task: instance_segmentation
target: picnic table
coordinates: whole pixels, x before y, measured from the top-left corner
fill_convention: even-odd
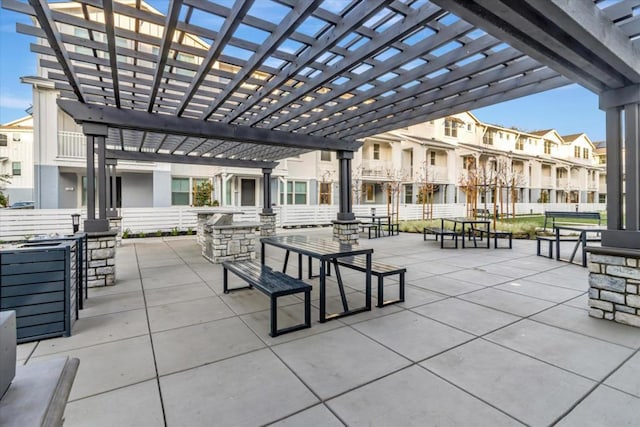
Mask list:
[[[563,237],[562,232],[565,231],[578,233],[578,235],[575,239],[576,242],[568,262],[572,263],[579,247],[582,249],[581,260],[582,267],[587,267],[587,259],[585,250],[584,250],[588,241],[601,241],[601,232],[606,231],[606,227],[573,226],[562,226],[556,225],[554,228],[555,234],[556,260],[562,260],[560,256],[560,243],[563,241],[567,241],[569,240]],[[588,235],[594,233],[598,236],[589,238]]]
[[[382,231],[383,221],[385,221],[387,226],[387,235],[391,235],[391,217],[388,215],[365,215],[363,216],[357,216],[356,219],[365,219],[369,221],[368,223],[376,226],[376,237],[381,237],[385,235]]]
[[[330,320],[371,310],[371,267],[373,250],[309,236],[297,235],[289,236],[274,236],[261,238],[261,264],[265,265],[266,246],[272,246],[287,250],[282,271],[286,273],[288,259],[291,252],[298,254],[298,279],[302,279],[302,257],[306,256],[320,261],[319,287],[319,321],[323,323]],[[347,301],[343,283],[338,265],[338,261],[342,258],[347,258],[362,254],[366,257],[365,266],[365,303],[362,307],[350,309]],[[329,262],[333,264],[340,293],[343,312],[326,315],[326,278],[329,267]]]
[[[441,218],[442,229],[444,229],[444,222],[447,221],[454,223],[453,232],[457,231],[458,224],[460,227],[460,233],[462,237],[462,248],[465,249],[465,229],[467,229],[469,236],[469,240],[473,239],[474,247],[477,247],[476,230],[481,231],[481,235],[482,237],[486,231],[487,239],[486,247],[490,249],[490,238],[489,240],[490,226],[491,222],[489,220],[469,218]]]

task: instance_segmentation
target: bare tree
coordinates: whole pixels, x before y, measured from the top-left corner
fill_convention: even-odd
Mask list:
[[[363,186],[362,177],[363,167],[361,163],[358,166],[352,169],[352,193],[353,203],[357,205],[361,204],[362,184]]]
[[[423,161],[420,171],[416,175],[416,180],[419,184],[418,199],[422,205],[422,220],[433,218],[433,211],[434,193],[437,186],[435,182],[437,178],[435,170],[430,167],[429,161]],[[426,204],[429,203],[429,209],[427,215]]]
[[[478,187],[478,174],[475,157],[465,157],[465,170],[461,175],[459,179],[459,184],[460,188],[465,194],[467,202],[467,211],[466,216],[475,218],[477,215]]]

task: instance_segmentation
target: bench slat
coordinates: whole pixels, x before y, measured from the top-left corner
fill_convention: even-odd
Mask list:
[[[241,261],[239,262],[223,262],[223,266],[266,294],[276,296],[289,295],[287,294],[296,293],[311,289],[310,285],[280,272],[273,271],[270,267],[262,265],[253,261]]]
[[[406,268],[400,267],[395,266],[372,261],[371,266],[371,272],[373,275],[388,274],[397,274],[402,272],[406,272]],[[343,266],[350,267],[363,271],[366,271],[366,260],[356,257],[345,257],[337,259],[338,264]]]

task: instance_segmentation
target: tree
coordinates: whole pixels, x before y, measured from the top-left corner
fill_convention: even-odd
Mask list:
[[[194,206],[198,207],[205,206],[211,206],[212,196],[212,185],[210,181],[206,180],[207,181],[203,181],[195,187],[194,196]]]
[[[435,171],[430,166],[428,161],[424,161],[417,175],[416,180],[419,184],[417,199],[417,202],[422,204],[422,220],[433,218],[433,212],[434,192],[438,185],[434,183],[437,177]],[[427,216],[426,204],[429,203],[428,215]]]
[[[387,214],[392,217],[394,214],[398,220],[399,218],[399,211],[401,187],[406,175],[401,169],[389,169],[386,171],[387,179],[388,180],[381,184],[387,195]]]
[[[362,172],[363,168],[361,163],[360,165],[352,169],[352,196],[353,204],[357,205],[361,204],[362,184]]]
[[[0,174],[0,207],[4,207],[8,206],[9,201],[2,191],[5,187],[5,184],[8,184],[10,181],[10,175],[6,174]]]

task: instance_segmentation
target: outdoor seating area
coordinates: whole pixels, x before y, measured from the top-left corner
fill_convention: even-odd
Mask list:
[[[320,277],[309,278],[309,265],[302,256],[289,258],[290,275],[311,284],[311,326],[272,338],[270,328],[271,304],[258,289],[224,293],[223,266],[204,259],[194,237],[127,239],[117,251],[118,277],[116,286],[91,288],[71,337],[49,339],[18,345],[17,360],[26,366],[62,356],[81,360],[65,412],[65,426],[160,425],[423,425],[428,424],[533,425],[634,425],[640,410],[640,329],[588,317],[587,268],[535,256],[535,241],[515,240],[510,251],[461,250],[444,252],[436,245],[423,245],[420,234],[402,233],[398,238],[363,240],[358,246],[372,255],[372,275],[377,263],[399,266],[407,272],[386,277],[384,292],[401,292],[400,281],[405,277],[404,301],[320,323]],[[334,265],[325,278],[326,313],[343,312],[343,295],[356,308],[366,296],[361,270],[341,268],[342,295]],[[299,324],[304,310],[304,294],[278,297],[278,329]],[[277,236],[293,246],[305,236],[311,241],[332,241],[330,228],[280,231]],[[270,244],[259,251],[268,266],[281,271],[287,250]],[[246,286],[246,280],[229,273],[228,288]],[[373,285],[370,301],[375,303],[379,290]],[[263,396],[279,396],[276,402]]]
[[[497,230],[491,230],[491,222],[485,219],[467,218],[440,218],[440,227],[436,227],[428,226],[423,228],[423,240],[427,241],[427,235],[434,235],[436,241],[440,240],[440,247],[445,248],[444,237],[450,237],[454,245],[445,247],[458,249],[458,236],[461,240],[463,249],[467,247],[467,242],[473,242],[473,248],[484,247],[490,249],[492,240],[495,248],[505,248],[512,249],[513,233],[509,231]],[[508,239],[508,244],[505,246],[499,245],[499,239]],[[453,227],[445,227],[445,223],[452,223]]]

